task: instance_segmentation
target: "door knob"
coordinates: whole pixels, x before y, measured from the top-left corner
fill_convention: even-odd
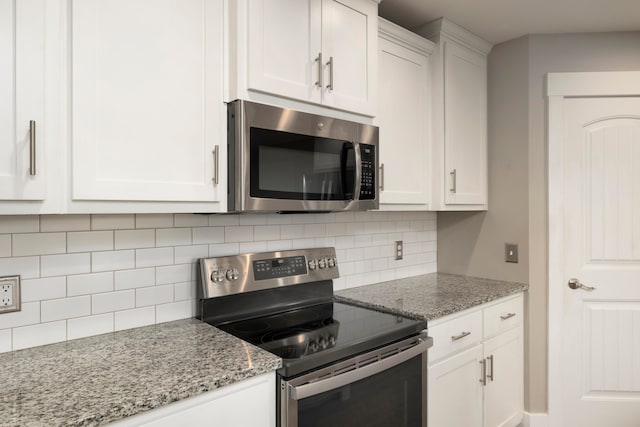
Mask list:
[[[568,286],[572,289],[580,289],[585,290],[590,292],[596,290],[596,287],[588,286],[585,285],[580,282],[579,279],[574,278],[570,278],[568,282]]]

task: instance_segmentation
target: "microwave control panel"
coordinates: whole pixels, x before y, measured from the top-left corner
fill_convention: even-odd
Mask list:
[[[360,144],[361,158],[361,166],[362,174],[359,200],[372,200],[376,198],[375,183],[375,146],[367,144]]]

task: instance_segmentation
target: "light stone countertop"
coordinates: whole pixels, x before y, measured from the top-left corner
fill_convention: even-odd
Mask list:
[[[6,353],[0,354],[0,426],[94,426],[101,425],[200,394],[261,374],[274,371],[282,366],[281,359],[196,319],[187,319]]]
[[[0,354],[0,385],[0,426],[93,426],[102,425],[177,401],[191,397],[258,375],[276,370],[282,366],[281,359],[196,319],[188,319]],[[425,275],[344,290],[336,293],[336,298],[375,308],[381,308],[428,321],[527,290],[529,285],[439,273]]]
[[[339,291],[335,294],[340,299],[375,308],[390,310],[396,313],[428,320],[432,320],[505,297],[526,291],[528,284],[492,280],[444,273],[432,273],[424,275],[396,280]]]

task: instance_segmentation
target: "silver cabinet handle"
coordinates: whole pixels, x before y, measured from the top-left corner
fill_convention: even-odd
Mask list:
[[[379,168],[380,172],[380,191],[384,191],[384,165],[385,164],[381,163]]]
[[[219,146],[215,144],[213,151],[212,150],[213,158],[214,174],[212,180],[215,186],[219,184]]]
[[[500,316],[501,321],[502,320],[506,320],[516,316],[516,313],[508,313],[505,315]]]
[[[568,286],[572,289],[580,289],[591,292],[596,290],[597,288],[596,287],[588,286],[585,285],[580,282],[579,279],[574,278],[570,278],[568,282]]]
[[[319,52],[318,56],[315,60],[318,64],[318,79],[315,83],[315,86],[321,89],[323,85],[323,73],[322,69],[323,65],[322,56],[322,52]]]
[[[329,67],[329,84],[327,85],[327,89],[331,91],[335,90],[334,89],[334,61],[332,56],[331,55],[327,64]]]
[[[472,333],[469,331],[463,331],[458,335],[455,336],[451,336],[451,341],[454,342],[463,338],[470,335]]]
[[[487,357],[487,359],[489,362],[489,369],[487,370],[487,374],[486,376],[489,380],[493,382],[494,378],[494,367],[493,360],[494,362],[494,357],[495,356],[491,355]]]
[[[487,360],[483,359],[479,362],[481,366],[481,374],[480,383],[484,386],[486,386],[487,383],[486,378],[486,361]]]
[[[36,120],[30,120],[29,125],[29,130],[30,134],[29,138],[30,144],[30,176],[36,176]]]
[[[450,172],[450,174],[452,177],[452,186],[449,192],[456,193],[457,189],[457,171],[458,170],[454,169]]]

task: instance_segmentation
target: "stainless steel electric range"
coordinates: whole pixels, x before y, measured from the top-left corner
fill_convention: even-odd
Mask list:
[[[339,268],[334,247],[238,255],[200,260],[199,317],[204,321],[283,358],[283,367],[277,371],[278,426],[426,426],[427,352],[433,341],[426,335],[426,322],[379,310],[334,300],[332,280],[339,277]]]

